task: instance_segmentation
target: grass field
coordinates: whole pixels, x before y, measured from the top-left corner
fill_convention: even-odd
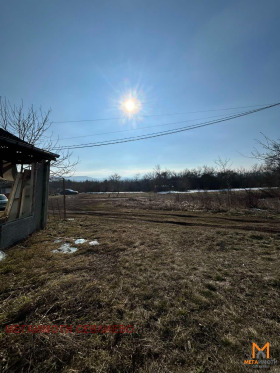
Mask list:
[[[211,212],[161,208],[160,204],[155,207],[151,198],[140,195],[111,196],[81,195],[67,197],[68,220],[62,220],[61,197],[51,197],[50,202],[50,216],[47,228],[8,250],[6,259],[0,262],[0,287],[1,313],[0,352],[1,372],[159,372],[228,373],[252,371],[252,366],[244,366],[244,360],[251,358],[253,341],[261,347],[270,342],[270,357],[278,360],[278,366],[272,367],[271,372],[280,372],[280,327],[279,306],[280,276],[279,272],[280,236],[280,214],[259,211]],[[5,325],[73,325],[73,333],[5,333]],[[77,333],[74,328],[78,325],[106,325],[133,325],[133,333]],[[71,254],[52,253],[64,242],[71,244],[79,237],[89,241],[77,246],[78,250]],[[98,239],[99,245],[90,246],[88,242]],[[164,206],[169,197],[161,196]]]

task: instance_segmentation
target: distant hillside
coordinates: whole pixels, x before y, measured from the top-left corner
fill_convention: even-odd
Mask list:
[[[86,176],[65,176],[65,180],[69,180],[79,182],[88,181],[86,180],[90,181],[93,181],[94,179],[92,177]]]

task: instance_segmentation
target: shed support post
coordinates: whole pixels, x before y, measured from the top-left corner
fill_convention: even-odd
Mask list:
[[[65,184],[65,180],[63,177],[63,200],[64,216],[64,220],[66,220],[66,195]]]
[[[41,220],[41,228],[45,228],[47,220],[48,204],[49,181],[50,166],[50,162],[48,161],[44,161],[43,164],[43,183],[42,190],[43,188],[42,195],[42,201]]]

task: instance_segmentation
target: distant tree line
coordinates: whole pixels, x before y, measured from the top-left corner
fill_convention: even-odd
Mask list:
[[[232,169],[228,159],[224,160],[219,158],[216,162],[216,167],[211,167],[205,166],[201,168],[191,169],[186,169],[180,172],[176,172],[171,170],[164,170],[158,165],[150,172],[141,177],[138,175],[132,178],[123,179],[116,173],[103,180],[94,180],[81,182],[66,180],[66,188],[70,188],[82,192],[148,192],[175,191],[228,189],[237,188],[270,187],[280,187],[280,139],[276,140],[271,139],[263,134],[263,141],[258,141],[262,150],[256,150],[251,154],[254,158],[260,160],[263,164],[254,166],[250,169]],[[50,193],[57,193],[62,187],[62,180],[52,179],[50,183]]]
[[[261,187],[272,187],[279,186],[279,172],[270,170],[263,166],[253,166],[250,170],[242,169],[231,169],[228,165],[228,161],[223,162],[219,159],[217,168],[205,166],[201,168],[191,169],[186,169],[180,172],[176,172],[171,170],[162,170],[160,166],[156,166],[153,171],[142,176],[137,175],[132,178],[122,179],[120,175],[114,174],[103,180],[91,180],[81,182],[66,180],[66,188],[70,188],[82,192],[150,192],[171,191],[204,190]],[[50,193],[56,193],[60,191],[62,187],[62,180],[52,180],[50,183]]]

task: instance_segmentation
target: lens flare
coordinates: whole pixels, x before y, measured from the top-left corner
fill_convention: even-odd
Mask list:
[[[124,104],[125,110],[126,110],[131,113],[132,112],[136,110],[136,103],[133,101],[135,100],[129,99],[128,100],[124,102]]]
[[[130,94],[121,99],[120,104],[120,108],[123,114],[127,117],[131,118],[140,112],[142,107],[141,102],[137,96],[135,95]]]

